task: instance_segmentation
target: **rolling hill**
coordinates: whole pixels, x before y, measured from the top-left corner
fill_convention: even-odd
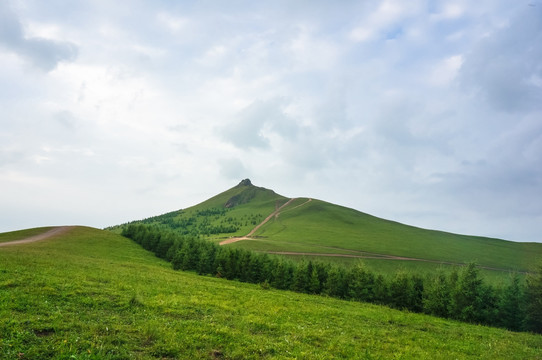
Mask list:
[[[381,306],[263,288],[259,286],[172,270],[170,264],[157,258],[131,241],[112,232],[84,227],[71,227],[55,233],[51,228],[33,229],[0,235],[3,243],[49,232],[49,238],[36,242],[0,247],[0,359],[230,359],[359,358],[506,359],[542,359],[542,336],[468,324],[394,310]]]
[[[362,259],[370,266],[386,271],[395,271],[399,268],[415,268],[419,270],[431,271],[440,266],[452,266],[474,261],[489,273],[499,273],[512,271],[527,272],[534,268],[542,255],[542,243],[524,243],[424,229],[380,218],[352,209],[310,198],[288,198],[280,195],[271,190],[255,186],[247,178],[236,186],[197,205],[181,210],[142,220],[141,223],[161,225],[185,234],[200,235],[220,244],[297,258],[301,257],[348,264]]]

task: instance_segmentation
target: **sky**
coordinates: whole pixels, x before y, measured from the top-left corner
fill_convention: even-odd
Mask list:
[[[104,0],[82,1],[0,0],[0,232],[40,226],[76,224],[102,228],[195,205],[250,178],[253,183],[288,197],[312,197],[418,227],[518,241],[542,242],[542,0],[351,1],[205,1],[137,0],[126,2]]]

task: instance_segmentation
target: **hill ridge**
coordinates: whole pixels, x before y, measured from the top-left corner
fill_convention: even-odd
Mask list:
[[[235,186],[204,201],[188,208],[147,219],[142,222],[168,227],[187,235],[204,236],[209,240],[225,246],[233,246],[261,252],[305,256],[309,254],[327,262],[330,253],[362,252],[368,254],[381,254],[388,258],[401,259],[404,266],[413,267],[412,259],[435,261],[435,264],[463,264],[473,261],[486,268],[525,272],[530,271],[542,256],[542,243],[520,243],[504,240],[425,229],[377,217],[357,210],[311,198],[297,197],[287,198],[267,188],[255,186],[250,179],[244,179]],[[378,266],[383,257],[378,255],[376,259],[368,259],[369,263]],[[346,263],[352,260],[343,259]]]

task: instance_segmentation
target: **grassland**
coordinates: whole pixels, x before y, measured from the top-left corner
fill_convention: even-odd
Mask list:
[[[318,200],[305,198],[297,198],[280,212],[279,216],[273,218],[262,226],[253,234],[252,239],[226,245],[262,252],[312,253],[310,257],[292,254],[288,256],[349,265],[361,258],[375,271],[390,274],[402,269],[415,271],[430,272],[442,266],[449,267],[474,261],[482,267],[489,278],[507,278],[510,272],[527,272],[532,270],[542,256],[542,243],[523,243],[423,229],[383,219],[355,210]],[[243,183],[193,207],[149,219],[144,221],[206,237],[210,241],[219,242],[232,237],[244,236],[278,207],[286,203],[289,199],[270,190]],[[226,233],[209,232],[209,228],[225,225],[232,225],[235,229]],[[211,209],[222,209],[223,213],[206,216],[200,216]],[[413,258],[419,261],[395,259],[389,259],[393,256]],[[343,257],[329,257],[340,254],[360,257],[358,259]],[[183,227],[178,224],[188,222],[189,226]]]
[[[41,228],[37,228],[21,230],[3,233],[0,233],[0,243],[5,242],[18,240],[41,234],[51,229],[51,227],[39,227]]]
[[[485,266],[513,270],[526,271],[534,267],[542,254],[542,244],[534,243],[520,243],[502,240],[455,234],[418,228],[382,219],[347,208],[317,200],[313,200],[301,207],[283,211],[278,218],[265,224],[255,235],[260,237],[252,248],[265,250],[295,246],[298,252],[304,250],[313,252],[340,253],[346,250],[353,254],[360,252],[393,255],[446,262],[459,263],[474,261]]]
[[[340,358],[385,359],[392,358],[415,359],[425,358],[440,359],[542,359],[542,336],[471,325],[388,309],[384,307],[274,290],[267,290],[257,286],[170,270],[169,264],[156,258],[130,241],[116,234],[89,228],[76,228],[56,238],[34,243],[0,248],[0,358],[11,359],[155,359],[257,359],[266,358],[289,359],[321,359]]]

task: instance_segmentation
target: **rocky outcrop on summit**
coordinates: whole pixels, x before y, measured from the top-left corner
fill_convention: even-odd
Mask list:
[[[237,186],[237,187],[246,186],[251,186],[253,185],[250,180],[250,179],[247,178],[247,179],[242,180]]]

